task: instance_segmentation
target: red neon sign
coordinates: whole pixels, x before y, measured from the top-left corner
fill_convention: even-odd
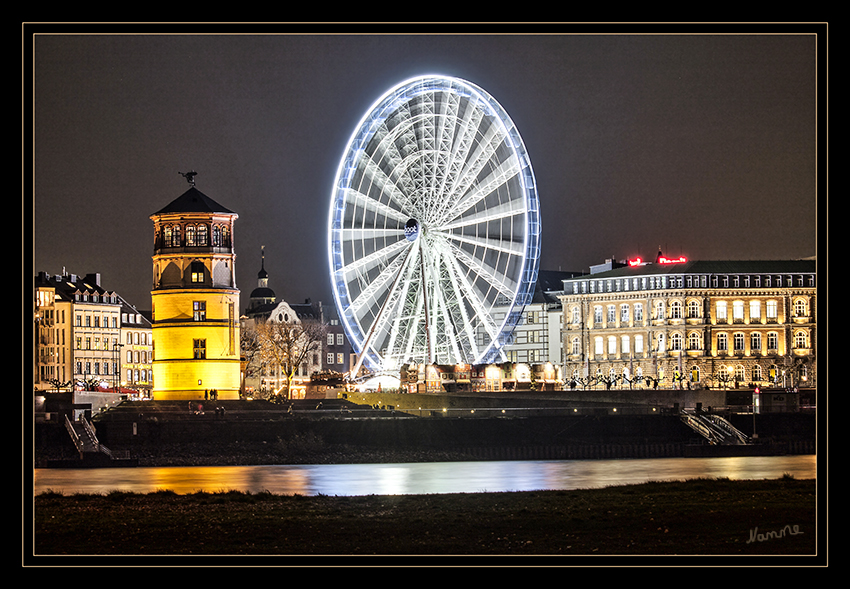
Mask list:
[[[674,259],[664,257],[660,256],[657,261],[657,262],[661,264],[665,264],[682,263],[687,262],[687,258],[684,256]],[[635,258],[628,261],[629,266],[633,267],[645,264],[641,258]]]

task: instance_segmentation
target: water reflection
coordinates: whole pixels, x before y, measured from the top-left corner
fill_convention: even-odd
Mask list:
[[[787,473],[799,479],[816,478],[816,456],[793,456],[701,458],[677,458],[614,460],[451,462],[433,463],[320,465],[294,465],[203,467],[155,467],[88,469],[35,469],[33,490],[36,494],[50,490],[68,495],[76,493],[107,493],[117,490],[144,493],[160,490],[170,490],[180,494],[202,491],[217,492],[232,490],[256,493],[266,491],[278,494],[325,495],[351,496],[377,494],[421,494],[580,489],[656,481],[708,478],[753,479],[778,478]]]

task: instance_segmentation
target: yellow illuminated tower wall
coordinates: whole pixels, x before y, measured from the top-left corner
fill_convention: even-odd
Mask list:
[[[153,395],[156,400],[185,399],[202,400],[215,389],[219,399],[238,399],[240,388],[239,290],[236,285],[233,228],[237,214],[225,208],[195,188],[192,175],[188,178],[193,185],[190,189],[151,217],[155,228],[152,299],[154,355],[153,368]]]

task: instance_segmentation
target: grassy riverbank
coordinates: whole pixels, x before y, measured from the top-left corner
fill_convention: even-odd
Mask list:
[[[103,495],[65,495],[49,492],[34,497],[34,555],[44,557],[55,555],[219,555],[211,564],[282,564],[312,566],[322,561],[300,558],[309,554],[342,557],[347,565],[384,566],[410,561],[389,556],[428,556],[445,565],[444,555],[507,557],[474,562],[487,566],[542,564],[547,560],[524,561],[521,556],[608,555],[816,555],[816,481],[784,477],[777,480],[734,481],[726,479],[701,479],[571,491],[343,497],[283,495],[235,492],[178,494],[167,491],[144,494],[114,492]],[[264,557],[256,560],[228,559],[224,555]],[[412,563],[430,564],[434,560],[413,558]],[[792,565],[795,559],[783,559],[780,565]],[[183,563],[182,559],[168,559],[167,564]]]

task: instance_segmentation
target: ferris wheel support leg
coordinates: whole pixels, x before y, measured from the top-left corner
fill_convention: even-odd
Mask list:
[[[362,365],[363,360],[368,352],[369,347],[374,336],[375,330],[385,310],[387,304],[391,299],[391,297],[387,297],[381,307],[370,329],[354,368],[349,373],[351,380],[356,377]],[[393,282],[392,287],[389,292],[394,291],[406,265],[406,260],[409,255],[412,248],[409,248],[405,254],[405,258],[400,266],[397,274]]]
[[[420,241],[420,274],[422,282],[421,287],[422,287],[424,307],[425,321],[426,336],[428,355],[428,364],[433,363],[432,343],[430,329],[430,319],[427,288],[427,282],[425,274],[424,258],[424,254]]]

